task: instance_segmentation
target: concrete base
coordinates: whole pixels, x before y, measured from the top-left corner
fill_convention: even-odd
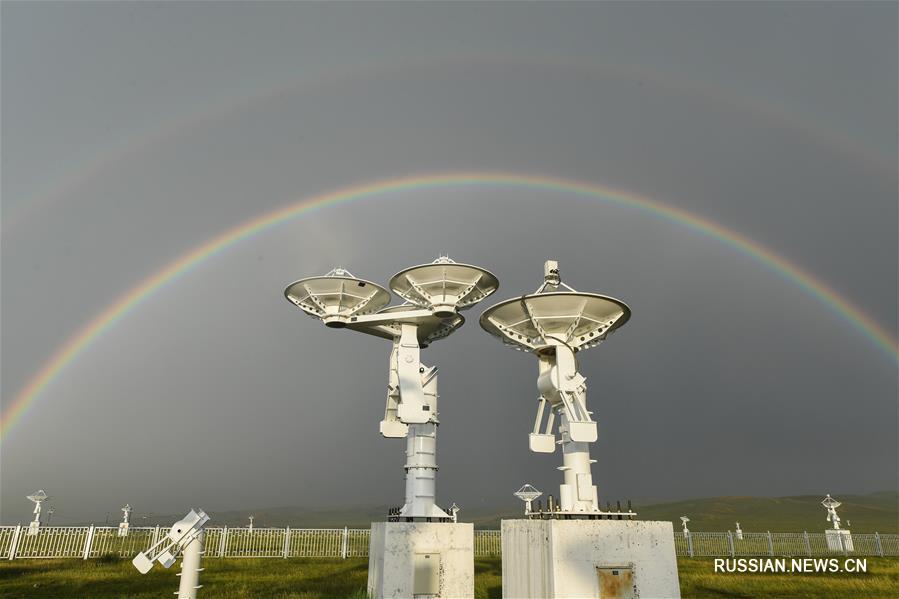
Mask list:
[[[825,534],[828,550],[832,551],[847,552],[852,552],[854,549],[851,534],[849,530],[842,529],[838,530],[834,529],[825,529]]]
[[[581,599],[592,598],[680,598],[680,593],[672,524],[668,522],[627,520],[520,520],[502,520],[502,567],[503,597],[512,599],[563,598]]]
[[[369,554],[368,590],[373,599],[392,598],[423,598],[469,599],[474,597],[473,544],[473,524],[467,523],[388,522],[372,523]]]

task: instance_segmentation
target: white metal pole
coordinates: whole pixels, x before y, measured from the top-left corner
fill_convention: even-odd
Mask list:
[[[219,557],[225,557],[227,549],[228,528],[226,525],[223,530],[222,535],[219,553]]]
[[[179,590],[177,595],[178,599],[196,599],[197,595],[197,591],[200,587],[199,582],[199,573],[202,569],[200,565],[203,550],[204,532],[200,531],[196,538],[194,539],[184,548],[181,568]]]
[[[436,454],[436,437],[437,427],[435,423],[408,424],[408,432],[406,456],[406,484],[405,501],[407,509],[403,515],[407,517],[417,517],[422,518],[435,516],[436,476],[437,467]]]
[[[90,551],[94,535],[95,526],[91,525],[88,530],[83,551],[83,559],[86,560],[89,558]]]
[[[22,525],[17,525],[10,545],[8,556],[8,560],[14,560],[16,553],[18,544],[22,529]]]
[[[562,410],[561,420],[563,461],[563,473],[564,483],[560,488],[560,507],[562,512],[591,512],[599,509],[596,486],[592,484],[591,463],[588,443],[572,441],[567,433],[568,421],[567,414]]]

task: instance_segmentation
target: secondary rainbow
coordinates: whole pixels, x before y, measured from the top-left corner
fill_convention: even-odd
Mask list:
[[[194,267],[245,239],[323,207],[393,193],[437,187],[494,186],[571,193],[641,210],[717,240],[764,265],[797,285],[859,331],[895,362],[899,361],[899,348],[893,335],[872,318],[814,276],[747,237],[712,221],[678,208],[626,191],[588,182],[509,172],[464,172],[427,174],[373,181],[343,188],[307,198],[262,215],[222,233],[191,250],[146,279],[117,299],[61,346],[14,398],[0,420],[0,438],[4,437],[35,399],[105,332],[166,284],[174,281]]]

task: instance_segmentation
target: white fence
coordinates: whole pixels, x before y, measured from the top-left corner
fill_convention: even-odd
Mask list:
[[[840,548],[835,550],[830,548],[824,533],[774,533],[770,532],[760,533],[743,532],[740,538],[732,532],[675,532],[675,547],[678,556],[689,557],[786,556],[819,556],[836,554],[866,556],[899,556],[899,534],[881,534],[851,533],[851,545],[843,536],[838,536]]]
[[[317,557],[344,558],[367,557],[370,534],[368,529],[227,528],[206,528],[205,555],[212,558],[268,557],[272,558]],[[871,534],[851,533],[853,547],[835,551],[829,549],[824,533],[758,533],[744,532],[741,539],[731,532],[674,532],[676,554],[681,557],[770,556],[814,556],[839,554],[865,556],[899,556],[899,534]],[[154,544],[169,528],[131,528],[127,537],[119,537],[117,527],[60,527],[42,526],[36,535],[28,535],[28,526],[0,527],[0,558],[8,559],[47,558],[76,558],[87,559],[110,555],[128,559]],[[475,530],[474,535],[474,557],[501,557],[501,535],[499,530]]]

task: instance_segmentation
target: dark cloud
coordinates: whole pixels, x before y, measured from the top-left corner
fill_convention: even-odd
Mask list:
[[[897,326],[897,45],[895,4],[596,4],[546,5],[86,4],[3,5],[3,90],[2,395],[4,408],[59,345],[124,292],[189,249],[240,223],[304,197],[369,180],[439,171],[500,170],[582,180],[625,189],[714,220],[804,267],[895,333]],[[548,490],[556,486],[558,458],[527,453],[526,435],[533,422],[536,369],[533,357],[509,351],[478,328],[477,317],[487,304],[537,288],[544,258],[557,258],[570,285],[622,298],[632,306],[634,319],[605,345],[580,357],[601,435],[594,451],[600,495],[607,498],[860,492],[897,488],[897,365],[848,321],[758,261],[708,237],[639,210],[563,192],[486,185],[405,191],[316,211],[223,251],[160,290],[103,335],[53,382],[2,443],[2,519],[15,522],[29,515],[24,495],[40,487],[56,497],[59,517],[96,518],[128,501],[139,511],[176,512],[193,503],[212,509],[293,504],[396,502],[401,499],[403,444],[379,438],[389,343],[322,327],[288,305],[280,294],[287,282],[340,265],[381,284],[405,266],[432,260],[439,252],[492,269],[502,281],[497,295],[469,312],[463,329],[423,354],[441,369],[440,498],[467,506],[515,504],[510,494],[526,481]]]

